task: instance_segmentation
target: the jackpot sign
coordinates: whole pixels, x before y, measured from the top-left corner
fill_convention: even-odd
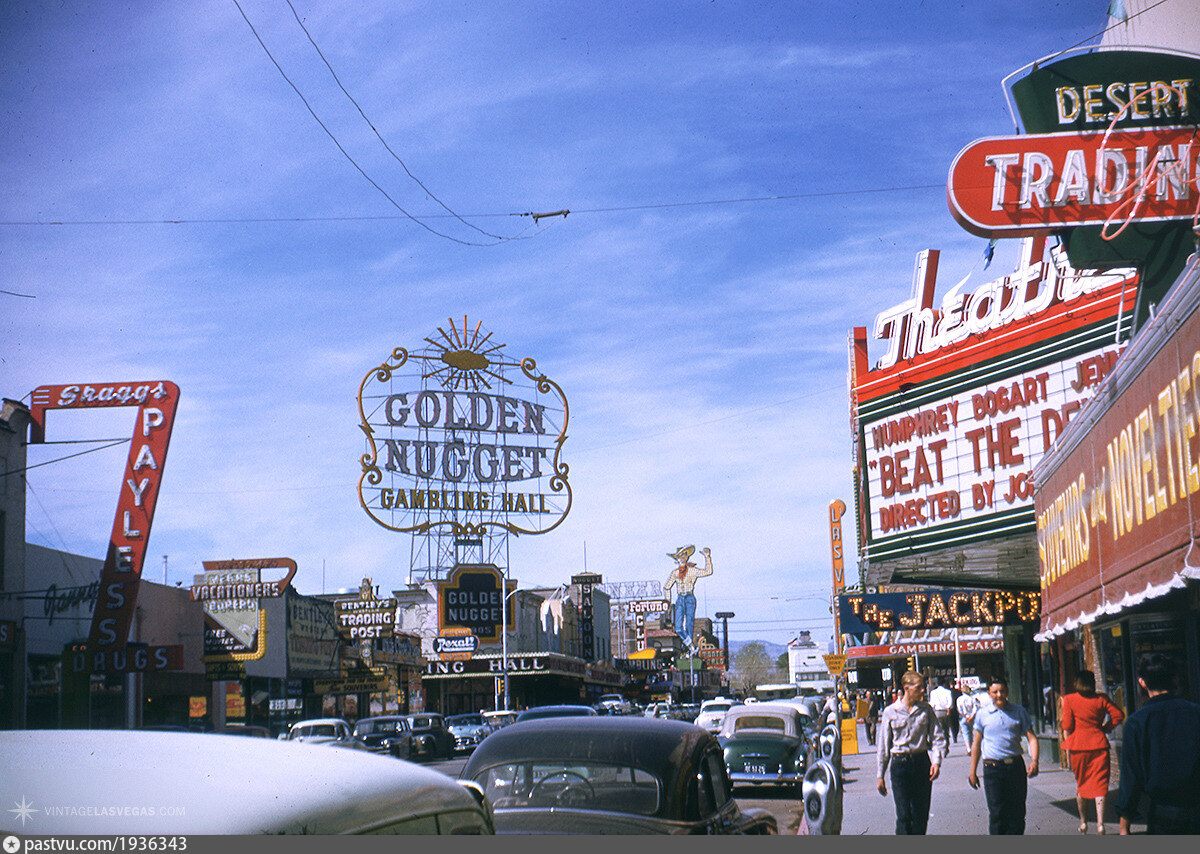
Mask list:
[[[89,665],[95,671],[138,670],[143,659],[153,667],[154,655],[147,657],[142,647],[137,655],[126,651],[157,498],[179,396],[178,386],[168,381],[56,385],[41,386],[32,392],[30,443],[44,443],[48,410],[118,407],[138,407],[128,459],[120,488],[116,514],[101,578],[88,644]],[[163,659],[163,669],[171,669],[183,656],[173,648]]]
[[[427,533],[442,529],[467,540],[500,530],[515,534],[543,534],[561,523],[572,505],[568,469],[561,457],[568,421],[567,401],[558,385],[539,372],[533,359],[516,362],[503,358],[502,346],[478,325],[471,328],[464,317],[460,327],[452,323],[427,340],[429,347],[418,352],[396,348],[389,359],[363,377],[358,397],[362,429],[367,436],[368,452],[361,458],[360,503],[373,520],[392,531]]]
[[[852,635],[899,630],[931,630],[948,628],[993,627],[1037,622],[1040,616],[1040,592],[1032,591],[978,590],[931,588],[923,590],[894,593],[845,595],[838,596],[838,612],[843,631]]]
[[[881,313],[874,328],[886,351],[876,370],[866,370],[866,329],[856,331],[855,409],[861,465],[860,506],[872,561],[942,548],[949,538],[980,539],[1033,528],[1033,467],[1115,364],[1129,319],[1122,315],[1122,305],[1131,306],[1136,279],[1131,270],[1094,275],[1071,270],[1061,254],[1043,262],[1040,241],[1027,241],[1025,263],[1011,275],[982,285],[970,295],[954,287],[935,312],[933,289],[937,256],[932,251],[923,255],[917,298]]]

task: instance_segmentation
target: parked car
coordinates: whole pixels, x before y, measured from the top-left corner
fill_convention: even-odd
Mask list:
[[[766,785],[788,789],[800,796],[811,744],[810,736],[805,727],[805,717],[795,706],[777,702],[761,702],[753,704],[734,706],[727,712],[718,738],[723,748],[725,762],[734,785]]]
[[[669,703],[663,702],[655,702],[647,705],[643,713],[643,717],[654,718],[669,719],[671,715],[671,707]]]
[[[481,713],[485,720],[496,729],[501,728],[515,722],[519,712],[508,710],[495,710],[493,711],[485,711]]]
[[[772,701],[792,706],[800,711],[804,719],[804,727],[810,741],[814,742],[821,727],[822,718],[820,704],[813,698],[797,697],[788,699]]]
[[[608,709],[613,713],[618,714],[631,714],[633,710],[631,702],[623,696],[619,694],[607,694],[600,697],[597,704]]]
[[[699,726],[714,734],[719,732],[726,713],[733,705],[733,701],[723,697],[718,697],[711,700],[704,701],[701,705],[699,713],[694,721],[695,725]]]
[[[349,744],[357,741],[354,737],[350,726],[346,721],[336,718],[324,718],[301,721],[293,724],[287,733],[280,736],[281,740],[296,741],[317,744]]]
[[[31,730],[0,732],[0,802],[27,806],[21,819],[6,811],[7,830],[39,835],[201,835],[453,833],[493,833],[490,808],[477,786],[467,787],[438,771],[361,752],[330,750],[312,744],[253,738],[214,738],[204,734],[115,730]]]
[[[356,722],[353,729],[353,736],[363,743],[373,752],[386,754],[403,759],[412,759],[414,752],[412,732],[406,716],[377,716],[360,719]]]
[[[495,729],[492,725],[485,720],[481,714],[473,714],[469,713],[450,716],[445,719],[446,726],[455,739],[455,750],[466,753],[472,750]]]
[[[732,797],[732,788],[716,738],[692,724],[628,716],[587,716],[548,718],[519,722],[493,734],[476,749],[459,776],[478,784],[493,806],[495,827],[499,833],[628,834],[680,833],[771,834],[778,832],[776,819],[765,810],[741,810]]]
[[[516,719],[516,723],[543,718],[554,717],[586,717],[597,716],[596,710],[590,706],[578,705],[547,705],[529,708],[519,713]]]
[[[255,725],[235,724],[226,724],[220,727],[217,727],[211,730],[209,734],[230,735],[260,738],[271,738],[271,733],[269,728]]]
[[[414,757],[425,757],[435,759],[452,759],[455,754],[455,739],[446,727],[443,715],[436,713],[420,713],[406,716],[411,732]]]

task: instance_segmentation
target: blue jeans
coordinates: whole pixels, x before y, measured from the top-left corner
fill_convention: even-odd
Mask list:
[[[696,608],[696,596],[692,593],[682,593],[677,596],[674,605],[674,615],[675,631],[687,644],[691,644],[694,633],[694,620]]]
[[[927,752],[904,756],[893,755],[889,761],[890,777],[896,812],[896,835],[926,835],[930,808],[932,784],[930,776],[931,763]]]
[[[1019,756],[1010,765],[988,765],[989,760],[984,760],[983,785],[989,812],[989,835],[1023,835],[1025,828],[1027,787],[1028,783],[1024,762]]]

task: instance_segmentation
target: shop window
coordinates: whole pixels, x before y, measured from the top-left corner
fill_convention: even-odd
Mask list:
[[[1135,667],[1141,656],[1154,652],[1162,653],[1173,659],[1176,665],[1177,680],[1176,690],[1182,696],[1189,697],[1194,696],[1195,686],[1190,684],[1186,650],[1187,633],[1184,620],[1178,617],[1163,615],[1132,618],[1129,623],[1132,658]],[[1139,688],[1135,707],[1140,707],[1145,701],[1146,695]]]
[[[1129,675],[1129,667],[1122,623],[1100,628],[1096,633],[1097,649],[1100,662],[1100,671],[1097,675],[1097,689],[1101,692],[1107,694],[1113,702],[1128,713],[1132,712],[1128,694],[1129,686],[1137,684]]]
[[[1057,731],[1059,723],[1058,718],[1058,696],[1054,689],[1056,665],[1053,645],[1049,643],[1039,643],[1038,648],[1038,674],[1042,697],[1041,723],[1043,730]]]

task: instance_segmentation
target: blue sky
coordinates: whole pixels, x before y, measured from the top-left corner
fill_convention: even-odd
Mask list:
[[[482,321],[512,356],[532,356],[571,401],[568,461],[575,506],[553,533],[511,541],[511,573],[524,587],[559,584],[586,566],[609,581],[664,580],[678,545],[710,546],[716,572],[697,587],[700,616],[731,609],[730,639],[785,642],[803,629],[830,638],[828,504],[837,497],[852,505],[846,343],[848,332],[909,295],[915,254],[928,247],[942,250],[940,292],[974,268],[986,244],[955,225],[945,205],[945,177],[956,152],[976,138],[1014,132],[999,81],[1010,72],[1057,50],[1094,40],[1107,21],[1105,1],[960,3],[570,2],[432,3],[220,0],[190,3],[0,4],[0,291],[0,395],[19,400],[40,384],[170,379],[182,389],[144,576],[188,583],[204,559],[292,556],[301,592],[356,586],[365,574],[386,589],[406,583],[410,538],[378,527],[358,505],[359,456],[364,452],[355,397],[361,378],[396,346],[414,347],[451,317]],[[103,558],[127,445],[29,470],[28,540]],[[128,436],[133,410],[53,415],[54,439]],[[76,453],[81,446],[32,446],[30,465]],[[1010,270],[1017,250],[1002,243],[991,271]],[[245,19],[305,99],[281,76]],[[536,222],[520,213],[571,210]]]

